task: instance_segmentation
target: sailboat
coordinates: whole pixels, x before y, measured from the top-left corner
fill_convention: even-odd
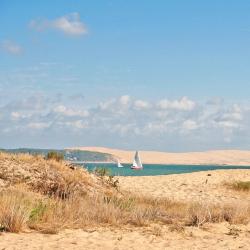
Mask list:
[[[143,168],[140,158],[139,153],[140,152],[136,151],[133,162],[133,166],[132,164],[131,169],[140,170],[138,169],[143,169]]]
[[[119,161],[118,159],[117,163],[117,167],[120,168],[124,167]]]

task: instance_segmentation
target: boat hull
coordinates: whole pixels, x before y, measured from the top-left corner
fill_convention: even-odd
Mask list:
[[[144,168],[141,167],[131,166],[131,169],[136,170],[140,170]]]

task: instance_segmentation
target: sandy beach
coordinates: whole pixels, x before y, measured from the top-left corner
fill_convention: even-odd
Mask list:
[[[231,183],[235,181],[250,181],[250,170],[215,170],[213,171],[206,171],[183,174],[179,174],[156,176],[133,176],[119,177],[120,184],[122,189],[131,191],[139,194],[151,196],[158,198],[168,198],[180,201],[189,202],[195,201],[205,203],[229,203],[233,202],[242,204],[246,202],[250,203],[250,197],[249,193],[240,193],[229,189],[223,184],[227,183]]]
[[[186,165],[190,164],[197,165],[225,165],[250,166],[250,151],[234,150],[212,150],[214,151],[198,152],[176,153],[161,152],[153,151],[140,151],[140,155],[143,163],[148,164],[175,164]],[[122,163],[131,163],[135,153],[135,151],[130,151],[114,149],[102,147],[75,147],[70,149],[91,151],[111,154]]]
[[[171,232],[167,227],[163,226],[159,228],[145,228],[121,230],[104,228],[90,231],[76,230],[66,230],[56,235],[50,235],[34,233],[8,234],[4,233],[0,235],[0,249],[11,250],[27,249],[28,250],[40,250],[63,249],[76,250],[80,249],[85,250],[89,249],[98,250],[108,249],[113,250],[125,250],[129,249],[133,250],[142,249],[158,249],[162,250],[167,249],[182,249],[189,250],[193,249],[197,250],[204,249],[216,250],[220,249],[225,250],[231,250],[242,249],[247,250],[250,244],[250,226],[231,226],[228,224],[219,224],[217,225],[208,225],[205,229],[190,228],[182,232]]]

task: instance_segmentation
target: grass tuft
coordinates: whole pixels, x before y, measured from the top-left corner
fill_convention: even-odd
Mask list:
[[[236,182],[235,182],[231,184],[231,188],[237,191],[250,191],[250,181],[238,181]]]
[[[0,227],[2,231],[12,232],[16,233],[21,231],[25,228],[27,223],[29,219],[29,215],[31,210],[31,198],[28,198],[28,197],[27,193],[25,193],[18,191],[8,190],[8,192],[3,190],[0,194]]]

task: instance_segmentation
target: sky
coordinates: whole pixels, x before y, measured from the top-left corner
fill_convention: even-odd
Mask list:
[[[0,0],[0,148],[32,147],[41,148],[62,148],[76,146],[101,146],[125,149],[154,150],[175,152],[198,151],[217,149],[250,149],[250,1],[216,0],[204,1],[194,0],[144,1],[120,0],[110,1],[50,0],[36,1]]]

